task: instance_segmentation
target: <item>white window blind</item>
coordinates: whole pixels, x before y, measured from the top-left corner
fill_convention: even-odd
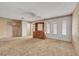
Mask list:
[[[66,35],[67,33],[67,23],[68,22],[64,21],[62,23],[62,35]]]
[[[54,23],[53,26],[53,34],[57,34],[57,23]]]
[[[47,23],[47,33],[50,33],[50,25],[51,24]]]

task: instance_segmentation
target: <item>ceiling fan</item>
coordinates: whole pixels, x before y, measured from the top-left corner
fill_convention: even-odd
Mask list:
[[[41,17],[34,13],[33,10],[34,9],[28,9],[27,11],[23,9],[20,9],[22,12],[23,10],[22,15],[23,15],[22,19],[27,18],[37,19],[41,19]]]

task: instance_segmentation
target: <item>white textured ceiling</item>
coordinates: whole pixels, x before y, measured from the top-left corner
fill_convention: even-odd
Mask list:
[[[0,2],[0,17],[2,17],[14,19],[24,20],[29,21],[33,21],[42,19],[47,18],[59,16],[70,14],[72,13],[75,8],[75,7],[77,3],[75,2]]]

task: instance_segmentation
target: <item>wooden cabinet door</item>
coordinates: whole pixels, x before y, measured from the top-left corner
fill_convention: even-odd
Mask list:
[[[33,32],[34,34],[33,33],[34,38],[45,39],[44,28],[44,22],[37,22],[39,23],[35,23],[35,31]]]

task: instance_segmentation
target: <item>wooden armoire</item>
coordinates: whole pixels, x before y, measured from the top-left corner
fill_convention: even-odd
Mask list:
[[[33,37],[33,38],[44,39],[45,39],[44,26],[44,22],[38,22],[34,23],[35,28],[34,26]]]

